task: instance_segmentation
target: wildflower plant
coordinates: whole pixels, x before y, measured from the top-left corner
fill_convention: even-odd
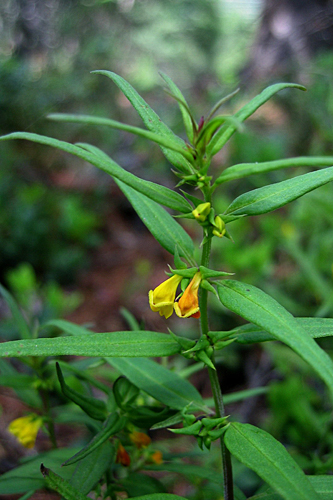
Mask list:
[[[225,414],[224,401],[216,369],[216,353],[234,342],[244,344],[278,340],[290,348],[308,364],[326,385],[329,396],[333,396],[333,361],[314,339],[333,334],[333,320],[321,318],[295,318],[273,298],[254,286],[230,278],[230,273],[212,268],[210,262],[212,238],[218,238],[220,246],[224,245],[238,219],[266,214],[333,180],[333,157],[302,157],[255,163],[244,163],[220,168],[215,178],[210,169],[212,160],[234,134],[241,130],[242,123],[277,92],[287,89],[306,90],[300,84],[284,83],[271,85],[232,115],[216,114],[225,102],[233,97],[234,93],[220,100],[206,118],[197,122],[180,90],[166,75],[162,75],[170,93],[179,104],[187,137],[186,141],[175,135],[127,81],[110,71],[95,71],[113,80],[139,114],[147,128],[135,127],[110,119],[81,115],[52,114],[50,118],[57,121],[102,125],[141,136],[159,145],[178,179],[175,190],[140,178],[128,172],[97,147],[89,144],[72,144],[32,133],[18,132],[3,136],[1,140],[24,139],[65,151],[87,161],[111,175],[158,243],[170,253],[170,265],[166,279],[153,290],[147,292],[150,308],[168,320],[173,313],[184,320],[197,318],[198,331],[195,339],[170,331],[163,333],[143,330],[134,322],[134,330],[98,334],[63,320],[53,320],[41,325],[28,324],[8,292],[3,293],[20,325],[21,339],[1,343],[0,354],[2,358],[19,357],[38,373],[37,389],[43,394],[54,389],[80,408],[84,415],[83,421],[93,432],[93,438],[81,449],[67,449],[61,456],[63,467],[60,472],[42,463],[40,477],[34,475],[28,479],[20,465],[15,476],[6,473],[0,481],[0,493],[16,493],[17,477],[21,478],[19,492],[33,491],[43,486],[56,491],[67,500],[85,498],[94,491],[95,497],[117,499],[117,492],[126,491],[129,498],[135,497],[139,500],[179,500],[184,497],[166,493],[161,482],[139,473],[153,464],[157,470],[173,470],[164,465],[162,452],[147,434],[149,429],[166,428],[175,434],[192,435],[202,449],[210,449],[212,442],[218,441],[221,451],[223,471],[213,471],[215,481],[220,484],[219,498],[242,500],[246,497],[234,484],[232,472],[232,456],[255,472],[263,481],[260,499],[317,500],[333,493],[333,476],[311,476],[306,474],[283,445],[262,428],[239,422]],[[247,176],[300,166],[316,170],[246,192],[237,197],[219,214],[215,208],[213,195],[233,181],[240,181]],[[149,358],[172,356],[183,356],[206,366],[215,403],[213,412],[192,384],[175,372]],[[228,331],[210,331],[208,300],[213,293],[222,306],[245,319],[248,324]],[[112,389],[90,376],[86,368],[105,364],[113,366],[121,375],[114,383]],[[58,444],[54,427],[57,418],[48,402],[40,410],[41,416],[35,418],[39,425],[44,421],[54,447]],[[201,227],[202,239],[194,242],[179,221],[185,217]],[[69,377],[103,393],[104,397],[95,397],[91,391],[78,390],[67,381]],[[87,357],[86,362],[61,361],[55,365],[54,358],[63,355]],[[24,418],[10,424],[9,431],[20,437]],[[26,430],[31,429],[29,447],[37,435],[29,419]],[[59,334],[48,339],[44,334],[51,328]],[[180,473],[187,470],[179,463],[174,465]],[[195,189],[196,196],[188,192],[187,186]],[[38,456],[34,463],[37,469]]]

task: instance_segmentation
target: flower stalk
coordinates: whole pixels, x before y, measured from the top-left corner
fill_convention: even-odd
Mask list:
[[[225,446],[223,435],[220,438],[223,474],[224,494],[224,500],[234,500],[233,489],[233,482],[231,458],[229,450]],[[216,416],[221,418],[225,416],[223,397],[216,369],[207,366],[215,406]],[[209,330],[208,313],[208,291],[201,287],[199,300],[200,304],[200,314],[201,312],[200,323],[201,335],[207,335]],[[201,265],[209,268],[209,264],[211,249],[211,237],[203,245],[201,259]],[[212,363],[214,364],[214,357],[212,357]]]

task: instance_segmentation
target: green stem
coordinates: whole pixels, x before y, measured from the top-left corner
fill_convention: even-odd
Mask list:
[[[233,488],[232,467],[230,453],[226,447],[222,436],[220,439],[222,459],[223,474],[224,488],[224,500],[233,500]],[[211,369],[213,368],[208,367],[209,376],[211,384],[215,405],[216,415],[219,417],[225,417],[223,398],[216,370]]]
[[[229,451],[226,447],[222,436],[220,439],[222,459],[224,490],[224,500],[234,500],[233,491],[233,484],[231,459]],[[215,404],[215,409],[217,417],[224,417],[225,415],[223,397],[216,370],[208,367],[208,371],[213,395]],[[209,328],[207,303],[208,295],[208,291],[200,287],[200,313],[201,311],[200,321],[201,335],[207,335]],[[211,248],[211,238],[203,245],[201,261],[201,265],[208,267],[209,263]],[[214,364],[214,359],[212,359],[212,360]]]

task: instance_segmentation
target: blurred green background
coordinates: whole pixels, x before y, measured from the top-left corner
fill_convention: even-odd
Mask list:
[[[309,47],[306,59],[302,52],[288,50],[288,22],[297,24],[296,1],[282,2],[290,8],[290,18],[280,20],[280,11],[269,11],[269,2],[254,0],[247,2],[184,0],[173,2],[142,0],[92,1],[47,1],[7,0],[0,5],[1,34],[0,43],[0,106],[2,134],[20,130],[51,135],[71,142],[86,141],[101,147],[121,165],[139,176],[174,186],[176,180],[158,148],[131,136],[104,128],[55,123],[46,119],[50,112],[79,112],[108,117],[140,125],[140,121],[123,96],[107,78],[89,73],[95,69],[107,69],[117,72],[131,83],[175,132],[183,135],[181,117],[176,103],[164,92],[159,70],[166,72],[182,90],[198,120],[222,96],[240,86],[241,91],[227,106],[226,111],[233,112],[271,82],[291,80],[307,85],[309,92],[285,91],[261,108],[215,160],[213,167],[215,173],[232,163],[269,160],[296,155],[332,155],[332,90],[333,57],[329,46],[316,46],[310,35],[298,34]],[[150,239],[143,226],[107,175],[77,159],[46,147],[17,141],[1,144],[0,199],[0,276],[5,285],[19,291],[21,278],[30,273],[37,284],[56,283],[68,291],[82,288],[83,298],[100,293],[100,312],[81,304],[82,318],[106,329],[118,326],[117,309],[133,301],[132,312],[138,317],[146,316],[152,321],[145,298],[146,290],[158,281],[156,266],[164,267],[168,256],[153,243],[152,256],[142,251],[141,238]],[[285,208],[267,216],[241,221],[230,227],[235,242],[215,241],[216,265],[237,273],[237,278],[257,284],[276,297],[296,315],[317,314],[324,316],[332,312],[331,286],[332,282],[332,187],[328,185]],[[231,199],[244,191],[300,173],[301,169],[256,176],[234,183],[216,199],[217,208],[223,211]],[[279,42],[284,31],[286,48]],[[187,228],[195,236],[196,227]]]
[[[287,8],[288,17],[281,20],[281,12],[269,12],[265,1],[189,0],[81,0],[4,0],[0,6],[0,134],[18,131],[36,132],[71,142],[88,142],[101,148],[125,168],[139,176],[173,187],[177,180],[158,148],[132,136],[105,128],[51,122],[45,117],[52,112],[83,113],[106,117],[141,126],[139,118],[109,79],[89,73],[96,69],[112,70],[129,81],[173,130],[183,136],[182,123],[177,104],[164,90],[159,71],[167,73],[182,90],[198,121],[218,99],[240,86],[240,92],[225,106],[225,112],[233,112],[268,85],[278,81],[295,81],[308,87],[307,93],[291,90],[280,92],[247,122],[243,132],[235,135],[212,165],[214,174],[233,163],[263,161],[298,155],[333,155],[333,56],[327,24],[320,39],[315,31],[292,28],[306,25],[293,1],[275,2]],[[166,322],[148,308],[147,292],[163,280],[170,257],[153,239],[109,177],[92,166],[61,152],[23,141],[10,141],[1,144],[0,195],[0,280],[15,296],[28,315],[40,321],[55,317],[64,317],[100,331],[123,329],[126,325],[119,311],[124,306],[148,329],[166,331]],[[232,223],[230,229],[234,242],[224,239],[213,242],[213,261],[217,268],[236,273],[235,278],[258,286],[277,299],[294,315],[328,317],[333,313],[332,279],[333,271],[333,186],[329,184],[273,213]],[[232,346],[224,363],[227,390],[263,384],[273,378],[276,385],[269,398],[270,416],[265,420],[267,408],[258,416],[258,406],[248,404],[238,409],[244,420],[264,420],[277,437],[299,446],[304,419],[291,404],[293,394],[299,394],[308,375],[303,365],[293,358],[284,364],[286,354],[281,346],[247,349]],[[227,191],[221,188],[215,202],[217,211],[223,212],[233,198],[245,191],[308,171],[300,168],[255,176],[228,184]],[[212,329],[226,329],[241,323],[212,299]],[[311,426],[310,441],[298,452],[312,473],[317,470],[309,448],[321,438],[320,426]],[[0,334],[4,339],[15,338],[17,333],[5,305],[1,302]],[[302,400],[313,421],[326,421],[327,413],[312,416],[318,402],[312,386]],[[174,319],[167,324],[190,331],[195,323]],[[192,222],[185,227],[194,238],[201,238]],[[281,415],[281,400],[286,388],[290,399],[284,403],[285,414]],[[324,15],[332,2],[318,2]],[[307,27],[319,17],[311,9]],[[304,44],[292,45],[291,31]],[[326,340],[326,348],[330,352],[333,346]],[[273,372],[271,359],[279,367]]]

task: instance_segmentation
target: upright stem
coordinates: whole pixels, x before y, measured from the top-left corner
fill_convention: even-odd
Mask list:
[[[233,500],[233,484],[231,459],[229,451],[226,447],[222,436],[220,439],[222,459],[224,490],[224,500]],[[215,409],[217,417],[224,417],[225,415],[223,397],[216,370],[208,367],[208,371],[215,405]],[[200,310],[201,314],[200,319],[201,335],[207,335],[209,328],[207,302],[208,294],[207,290],[200,288]],[[209,263],[211,247],[211,238],[203,245],[201,261],[201,265],[208,267]]]

